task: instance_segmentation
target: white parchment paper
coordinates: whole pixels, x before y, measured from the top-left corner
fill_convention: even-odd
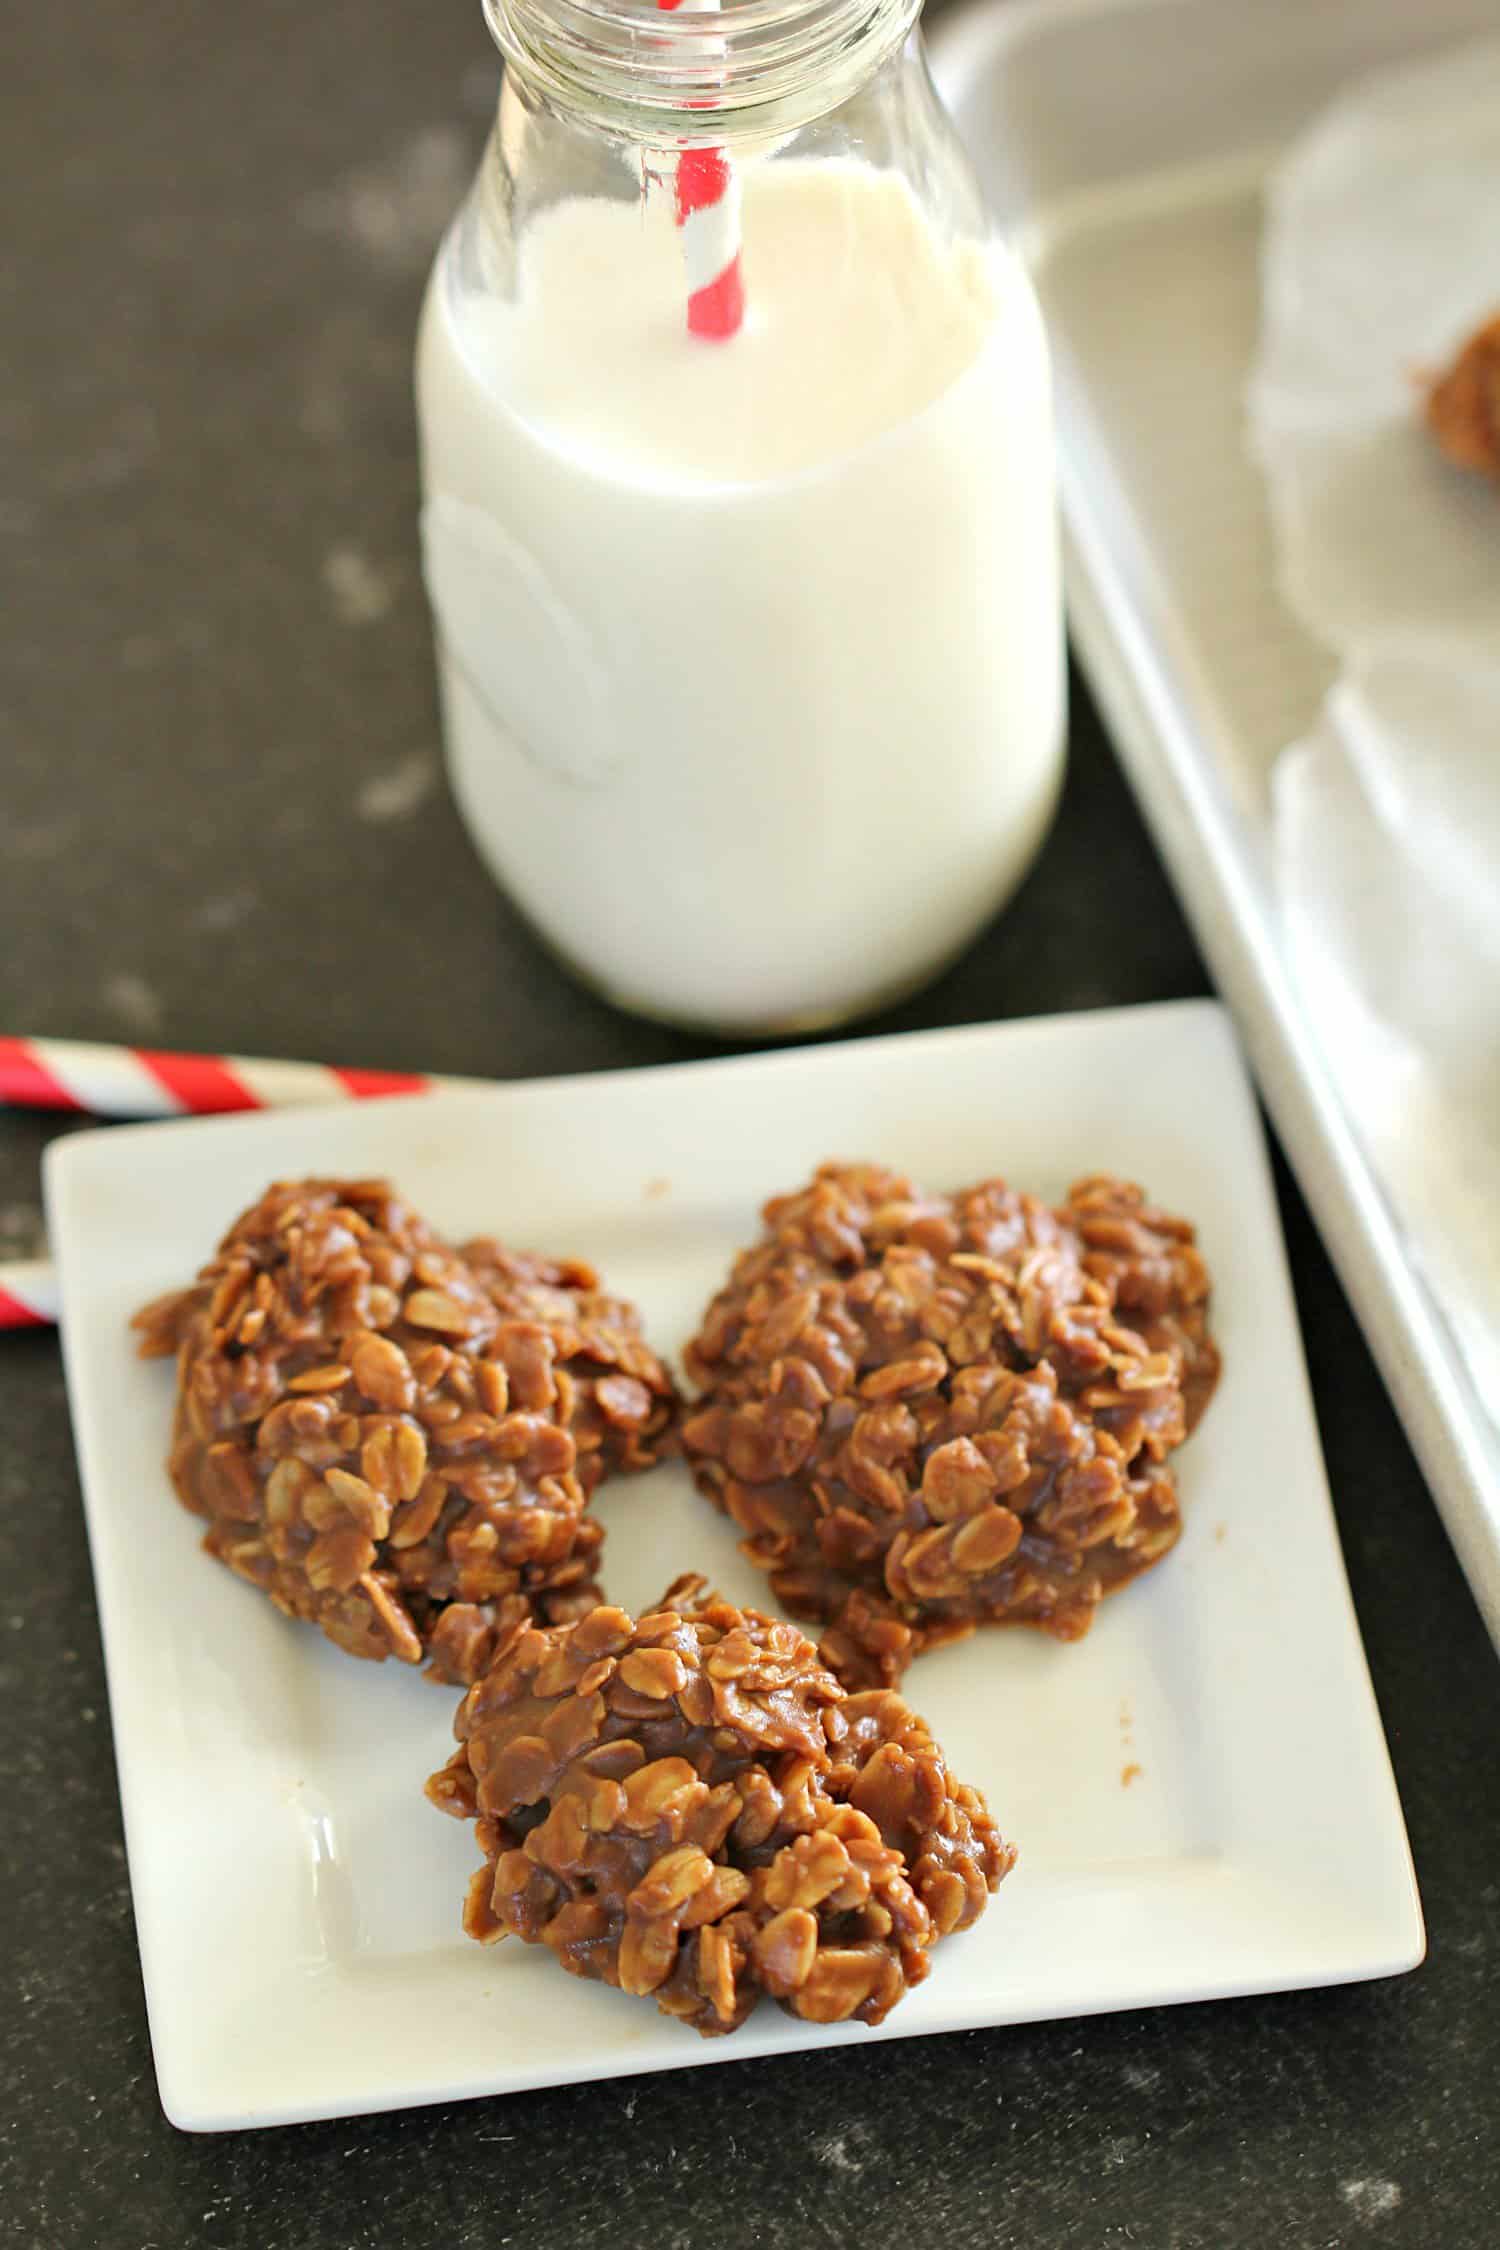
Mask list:
[[[1270,190],[1264,247],[1262,336],[1249,396],[1251,441],[1267,475],[1283,590],[1293,608],[1345,661],[1313,732],[1283,753],[1274,777],[1275,858],[1285,937],[1299,986],[1350,1111],[1491,1411],[1500,1419],[1500,489],[1448,466],[1421,424],[1419,386],[1500,303],[1500,37],[1366,80],[1334,105],[1283,161]]]

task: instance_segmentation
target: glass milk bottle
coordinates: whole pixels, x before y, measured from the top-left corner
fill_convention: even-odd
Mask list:
[[[928,76],[910,0],[511,0],[485,0],[505,64],[497,121],[473,188],[438,257],[422,318],[417,375],[424,486],[423,539],[452,786],[478,851],[537,932],[581,978],[626,1008],[730,1034],[774,1034],[831,1025],[914,989],[962,949],[1020,881],[1050,821],[1062,770],[1064,688],[1048,366],[1040,318],[1024,271],[989,232],[976,187]]]

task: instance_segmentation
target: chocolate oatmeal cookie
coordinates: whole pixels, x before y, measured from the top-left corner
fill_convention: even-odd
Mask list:
[[[700,1395],[683,1423],[683,1445],[701,1488],[735,1523],[787,1609],[827,1625],[820,1653],[846,1683],[893,1682],[914,1654],[988,1623],[1031,1623],[1067,1640],[1086,1632],[1099,1599],[1162,1558],[1181,1530],[1176,1487],[1167,1462],[1209,1400],[1219,1363],[1205,1323],[1210,1281],[1188,1224],[1152,1207],[1139,1189],[1106,1176],[1081,1181],[1056,1210],[993,1179],[954,1196],[930,1195],[879,1166],[825,1164],[806,1188],[767,1204],[765,1238],[740,1256],[685,1356]]]
[[[478,1243],[462,1253],[443,1244],[385,1181],[308,1180],[275,1185],[235,1223],[195,1285],[148,1305],[136,1319],[143,1354],[177,1354],[179,1388],[168,1470],[183,1505],[209,1521],[205,1547],[292,1616],[312,1621],[351,1655],[429,1663],[435,1677],[464,1683],[479,1676],[506,1635],[534,1617],[555,1622],[593,1607],[602,1530],[586,1504],[605,1474],[649,1466],[673,1416],[674,1389],[629,1306],[601,1294],[593,1270]]]

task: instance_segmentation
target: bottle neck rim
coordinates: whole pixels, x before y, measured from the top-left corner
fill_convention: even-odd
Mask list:
[[[843,104],[903,44],[920,14],[922,0],[719,0],[505,0],[482,0],[487,23],[513,77],[549,105],[646,145],[677,147],[794,131]]]

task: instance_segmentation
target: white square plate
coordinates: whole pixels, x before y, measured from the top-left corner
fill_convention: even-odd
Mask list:
[[[197,2130],[263,2125],[873,2039],[1348,1980],[1408,1969],[1424,1939],[1404,1829],[1337,1547],[1264,1147],[1248,1082],[1222,1012],[1194,1002],[860,1042],[667,1069],[71,1136],[48,1151],[48,1215],[61,1265],[68,1374],[102,1622],[139,1939],[162,2102],[174,2123]],[[944,1189],[999,1172],[1051,1196],[1091,1169],[1123,1172],[1196,1221],[1212,1271],[1225,1378],[1200,1431],[1177,1458],[1188,1529],[1163,1567],[1105,1604],[1088,1639],[1065,1647],[1032,1632],[992,1632],[920,1661],[906,1683],[961,1776],[980,1785],[1021,1860],[975,1931],[938,1949],[931,1976],[878,2031],[804,2026],[766,2004],[737,2036],[703,2042],[637,2000],[563,1977],[543,1949],[475,1947],[458,1928],[472,1833],[426,1806],[420,1786],[447,1753],[455,1697],[400,1667],[355,1664],[205,1559],[163,1476],[172,1374],[133,1357],[126,1321],[140,1301],[184,1281],[269,1179],[304,1172],[389,1173],[438,1226],[586,1256],[642,1307],[654,1342],[676,1355],[767,1197],[833,1156],[880,1158]],[[634,1608],[693,1566],[738,1599],[765,1600],[766,1587],[678,1464],[604,1492],[610,1594]]]

